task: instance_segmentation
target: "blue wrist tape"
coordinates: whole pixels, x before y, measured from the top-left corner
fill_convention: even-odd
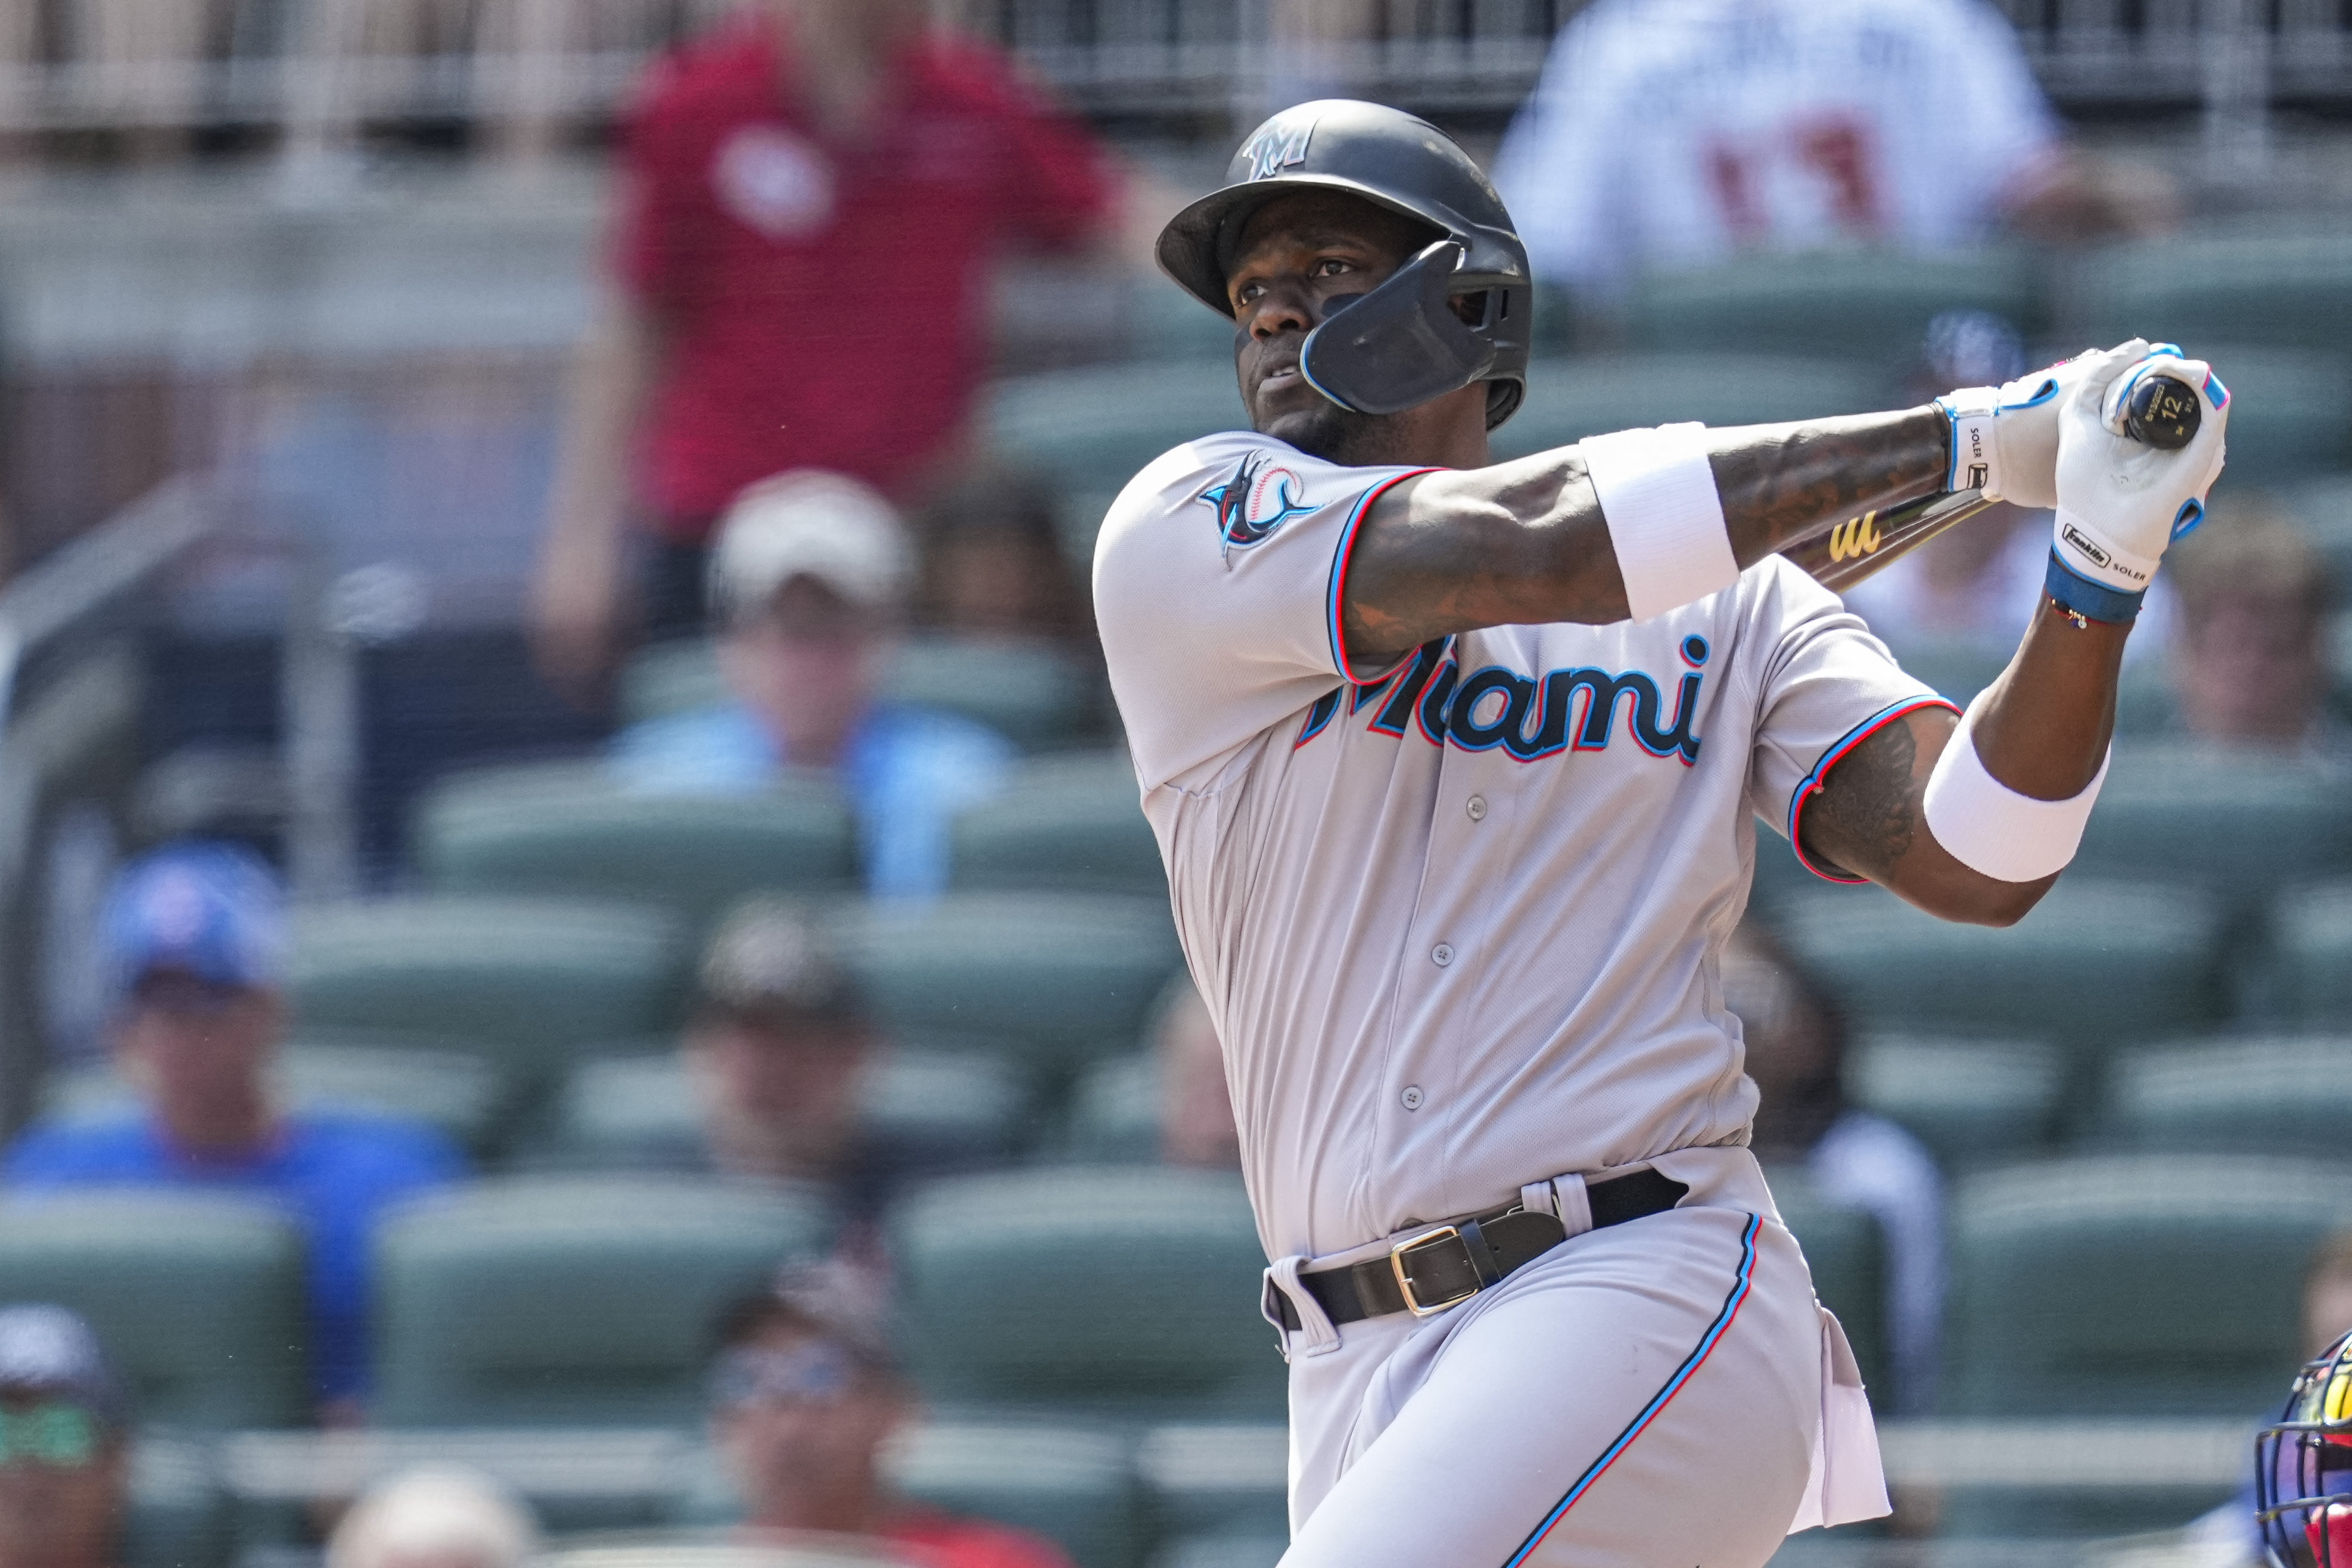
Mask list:
[[[2071,569],[2053,549],[2045,579],[2045,591],[2059,605],[2087,619],[2121,624],[2135,621],[2145,598],[2145,590],[2128,593],[2087,578]]]

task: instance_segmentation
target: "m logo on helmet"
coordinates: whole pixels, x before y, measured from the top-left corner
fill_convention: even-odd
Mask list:
[[[1243,152],[1249,163],[1248,180],[1258,181],[1275,177],[1285,169],[1304,164],[1316,122],[1311,119],[1297,122],[1285,123],[1278,121],[1265,127]]]

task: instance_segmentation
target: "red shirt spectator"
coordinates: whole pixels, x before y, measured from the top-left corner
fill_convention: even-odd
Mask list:
[[[614,262],[627,289],[669,326],[669,353],[642,437],[643,489],[667,536],[697,542],[740,489],[782,470],[810,466],[850,474],[897,494],[958,433],[985,367],[986,262],[1002,243],[1023,240],[1057,249],[1081,241],[1105,218],[1110,186],[1096,144],[1025,89],[994,53],[929,32],[903,43],[868,134],[854,143],[829,137],[778,89],[794,72],[778,27],[748,20],[684,49],[656,68],[627,135],[627,195]]]
[[[920,0],[771,0],[667,58],[651,74],[627,127],[612,300],[581,355],[531,610],[544,668],[571,685],[590,684],[606,665],[623,595],[625,519],[633,499],[658,537],[646,564],[646,620],[656,636],[699,626],[703,542],[713,519],[749,484],[787,469],[814,468],[853,475],[906,500],[954,448],[985,367],[988,263],[1006,245],[1068,247],[1111,226],[1114,183],[1108,159],[1085,131],[1021,83],[1001,55],[926,26]]]
[[[940,1568],[1071,1568],[1067,1557],[1051,1542],[1033,1533],[984,1521],[923,1510],[903,1514],[879,1532],[891,1544],[908,1549],[917,1561]]]

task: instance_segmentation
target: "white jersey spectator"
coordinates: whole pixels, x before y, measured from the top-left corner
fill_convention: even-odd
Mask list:
[[[1541,279],[1604,297],[1641,270],[1706,266],[1744,253],[1864,244],[1927,250],[1978,241],[2064,163],[2060,128],[2032,77],[2011,26],[1984,0],[1598,0],[1562,30],[1538,87],[1506,137],[1495,172]]]

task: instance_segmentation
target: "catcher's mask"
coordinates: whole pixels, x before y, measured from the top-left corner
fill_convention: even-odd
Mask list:
[[[2282,1568],[2352,1568],[2352,1333],[2348,1333],[2302,1368],[2278,1420],[2257,1434],[2255,1453],[2256,1522],[2272,1554]]]

